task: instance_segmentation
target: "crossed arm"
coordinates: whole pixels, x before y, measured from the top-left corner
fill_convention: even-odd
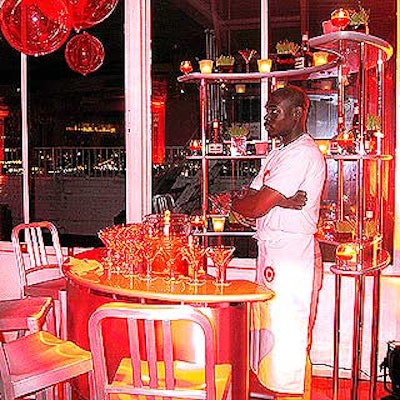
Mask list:
[[[258,191],[250,188],[247,193],[239,198],[233,198],[231,209],[235,214],[239,214],[247,218],[258,218],[269,212],[273,207],[278,206],[285,208],[300,210],[303,208],[307,200],[306,192],[299,190],[292,197],[286,197],[277,191],[267,186],[265,186]]]

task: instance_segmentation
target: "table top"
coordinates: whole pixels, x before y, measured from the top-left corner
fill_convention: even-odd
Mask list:
[[[180,279],[176,282],[170,282],[160,276],[151,281],[146,281],[130,276],[125,276],[121,274],[111,274],[105,270],[100,262],[105,252],[105,248],[98,248],[80,253],[73,257],[69,257],[63,264],[63,271],[68,279],[74,283],[87,288],[101,292],[134,298],[141,298],[151,300],[158,300],[183,303],[203,303],[207,304],[218,303],[237,303],[263,301],[270,300],[274,295],[272,290],[247,280],[236,280],[230,281],[230,285],[221,287],[215,285],[212,277],[206,280],[205,284],[198,286],[188,284],[184,279]]]

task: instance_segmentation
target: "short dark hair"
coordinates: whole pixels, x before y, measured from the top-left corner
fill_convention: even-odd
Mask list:
[[[308,110],[310,104],[310,100],[306,92],[302,88],[293,85],[289,85],[284,87],[276,89],[273,93],[274,97],[276,96],[280,99],[284,99],[289,100],[290,104],[294,107],[300,106],[304,110]]]

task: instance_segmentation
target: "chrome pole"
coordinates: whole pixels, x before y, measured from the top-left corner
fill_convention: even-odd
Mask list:
[[[351,390],[351,400],[358,400],[359,376],[360,367],[361,363],[362,343],[363,322],[364,288],[364,279],[363,275],[359,275],[354,278],[355,280],[355,291],[354,310],[353,333],[353,340],[352,363],[352,375],[351,379],[352,383]]]
[[[378,342],[379,328],[380,306],[380,272],[378,269],[373,276],[373,285],[372,292],[373,290],[372,309],[373,315],[371,329],[371,342],[370,365],[370,381],[369,400],[375,400],[376,398],[377,372],[378,372],[377,368]]]
[[[341,277],[338,273],[335,276],[335,298],[334,321],[334,352],[333,375],[333,400],[339,400],[339,360],[340,338],[340,313],[341,291]]]

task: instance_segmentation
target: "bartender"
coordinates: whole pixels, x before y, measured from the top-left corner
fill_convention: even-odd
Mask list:
[[[312,326],[315,319],[317,299],[322,280],[322,264],[318,244],[314,237],[319,216],[320,201],[326,175],[326,165],[325,160],[314,140],[307,132],[306,123],[310,102],[308,96],[301,88],[294,86],[288,86],[273,91],[266,106],[265,125],[271,139],[279,137],[281,145],[269,153],[258,174],[252,182],[249,189],[245,194],[233,199],[231,207],[232,214],[239,220],[255,219],[258,250],[256,281],[274,290],[275,296],[273,300],[265,304],[266,309],[261,314],[259,307],[254,316],[259,330],[258,335],[253,338],[252,349],[253,356],[252,365],[261,383],[270,391],[274,398],[282,400],[290,394],[290,399],[309,399],[306,375],[307,364],[311,375],[309,359]]]

